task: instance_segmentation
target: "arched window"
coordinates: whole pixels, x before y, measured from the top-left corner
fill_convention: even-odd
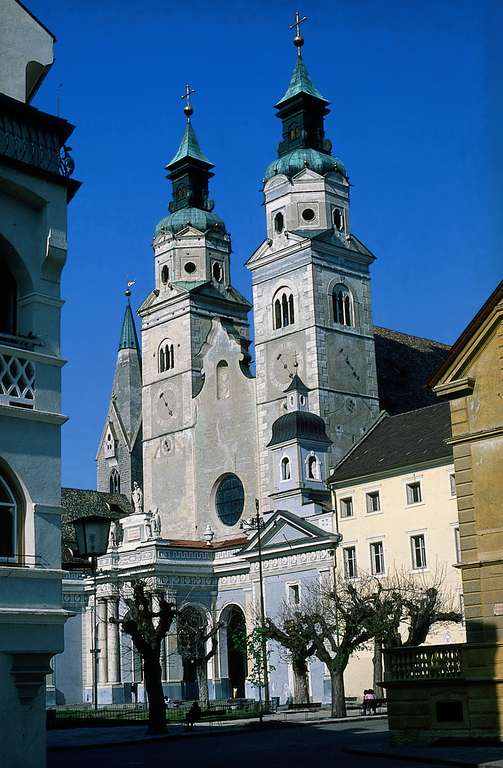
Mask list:
[[[274,329],[279,329],[294,324],[295,320],[294,297],[290,290],[286,288],[281,288],[275,295],[273,302],[273,323]]]
[[[0,256],[0,333],[12,335],[15,335],[17,331],[17,301],[18,291],[16,281],[7,265],[6,261]]]
[[[17,561],[21,553],[20,539],[21,521],[21,514],[19,501],[11,485],[4,476],[0,473],[0,561]]]
[[[228,364],[225,360],[221,360],[217,365],[216,371],[217,377],[217,399],[225,399],[230,396],[230,392],[229,369]]]
[[[319,464],[316,456],[309,456],[307,464],[307,470],[308,478],[318,480],[319,478]]]
[[[283,214],[280,212],[275,215],[274,220],[274,231],[279,234],[283,231],[284,227],[284,218]]]
[[[343,285],[338,285],[334,288],[332,297],[334,322],[350,327],[354,325],[352,306],[352,300],[351,295],[347,287]]]
[[[161,373],[170,370],[174,368],[174,345],[168,339],[162,342],[159,348],[158,358],[159,360],[159,372]]]
[[[110,493],[120,493],[120,475],[117,469],[114,468],[110,475]]]
[[[344,231],[344,211],[338,208],[333,208],[333,223],[335,228],[339,231]]]
[[[290,461],[288,457],[283,457],[281,461],[281,480],[283,481],[290,480],[291,476]]]

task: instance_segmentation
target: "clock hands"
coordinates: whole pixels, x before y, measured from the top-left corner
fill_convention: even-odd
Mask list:
[[[173,411],[169,408],[169,404],[167,400],[164,396],[164,392],[161,392],[159,396],[162,401],[163,399],[163,402],[165,406],[168,410],[169,415],[171,416],[173,415]]]

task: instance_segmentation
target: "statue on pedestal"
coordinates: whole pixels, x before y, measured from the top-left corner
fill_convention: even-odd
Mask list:
[[[134,481],[132,495],[132,499],[134,514],[141,514],[143,511],[143,493],[141,489],[136,481]]]

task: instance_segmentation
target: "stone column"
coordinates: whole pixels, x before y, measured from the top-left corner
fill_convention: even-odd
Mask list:
[[[108,683],[119,683],[121,679],[120,660],[120,649],[119,624],[108,621],[107,625],[108,635],[107,649],[108,653]],[[107,601],[108,603],[108,619],[118,620],[119,612],[119,601],[117,597],[113,597]]]
[[[107,641],[107,602],[106,598],[98,598],[97,612],[98,630],[98,647],[99,651],[98,658],[98,682],[101,684],[108,682]]]

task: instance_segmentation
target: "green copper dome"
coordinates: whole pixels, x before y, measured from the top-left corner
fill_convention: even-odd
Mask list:
[[[182,208],[165,217],[156,225],[155,236],[163,232],[169,232],[175,234],[190,225],[203,232],[213,229],[218,230],[221,235],[226,233],[225,225],[223,221],[219,216],[212,212],[192,207]]]
[[[266,181],[279,174],[284,174],[290,179],[305,168],[308,168],[321,175],[325,175],[330,172],[336,172],[347,178],[347,173],[344,165],[340,160],[328,154],[309,148],[298,148],[276,159],[267,167],[264,179]]]

